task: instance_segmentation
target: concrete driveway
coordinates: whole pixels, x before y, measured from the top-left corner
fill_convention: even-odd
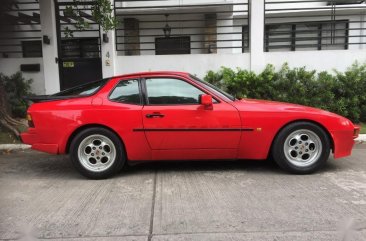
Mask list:
[[[281,171],[269,161],[150,163],[129,167],[119,175],[111,179],[98,181],[85,179],[76,172],[66,156],[55,156],[31,151],[27,151],[0,155],[0,240],[36,240],[40,239],[53,240],[107,240],[152,240],[156,241],[171,240],[264,240],[268,241],[327,240],[366,240],[366,145],[359,145],[354,148],[353,157],[336,160],[330,159],[327,166],[321,172],[311,175],[289,175]]]

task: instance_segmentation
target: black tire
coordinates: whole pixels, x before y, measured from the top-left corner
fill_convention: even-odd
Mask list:
[[[329,157],[331,146],[330,140],[326,132],[319,126],[313,123],[303,121],[289,124],[282,129],[275,138],[271,149],[271,153],[274,160],[282,169],[291,173],[300,174],[310,174],[320,169],[325,164]],[[306,135],[308,135],[309,140],[306,140]],[[284,153],[286,148],[287,154]],[[304,158],[308,157],[308,159]]]
[[[70,145],[70,159],[77,170],[84,176],[91,179],[104,179],[112,176],[122,169],[126,161],[126,155],[124,147],[118,136],[108,129],[96,127],[94,127],[83,130],[74,137]],[[83,148],[85,152],[81,152]],[[80,147],[80,153],[78,152]],[[97,148],[95,150],[91,148]],[[88,154],[90,149],[90,155]],[[100,170],[96,169],[100,168]]]

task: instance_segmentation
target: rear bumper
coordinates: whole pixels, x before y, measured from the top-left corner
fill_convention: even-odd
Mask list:
[[[21,133],[21,141],[25,144],[31,145],[31,148],[35,150],[36,150],[53,154],[58,154],[59,150],[59,148],[58,144],[46,143],[41,143],[35,131],[30,130],[27,132]]]

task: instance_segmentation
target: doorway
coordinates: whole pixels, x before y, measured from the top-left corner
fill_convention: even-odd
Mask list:
[[[92,2],[78,2],[79,6],[74,2],[59,0],[55,0],[56,25],[58,49],[58,59],[60,82],[60,89],[63,90],[100,79],[102,79],[101,45],[100,30],[100,26],[93,19],[91,15],[91,6]],[[75,25],[77,17],[67,14],[66,8],[71,6],[77,10],[86,22],[88,22],[89,28],[82,30],[78,29]]]

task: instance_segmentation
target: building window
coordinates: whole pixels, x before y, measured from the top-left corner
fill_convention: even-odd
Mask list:
[[[242,27],[242,53],[249,52],[249,42],[250,44],[249,35],[249,26],[247,25]]]
[[[334,49],[348,49],[348,26],[349,28],[348,20],[338,20],[334,22],[309,22],[270,24],[265,25],[265,52],[280,51],[317,50]]]
[[[33,57],[42,57],[42,42],[39,40],[35,40],[37,41],[22,41],[22,50],[23,56],[24,58]]]
[[[161,55],[180,54],[190,54],[191,52],[190,41],[190,37],[188,36],[186,37],[175,37],[159,38],[155,38],[155,43],[156,55]]]
[[[344,20],[346,21],[339,21],[335,23],[326,23],[321,25],[322,29],[321,34],[322,32],[322,38],[320,38],[321,42],[319,43],[322,50],[323,49],[348,49],[348,39],[349,33],[348,28],[349,30],[349,25],[348,20]],[[333,27],[333,32],[332,30]]]

